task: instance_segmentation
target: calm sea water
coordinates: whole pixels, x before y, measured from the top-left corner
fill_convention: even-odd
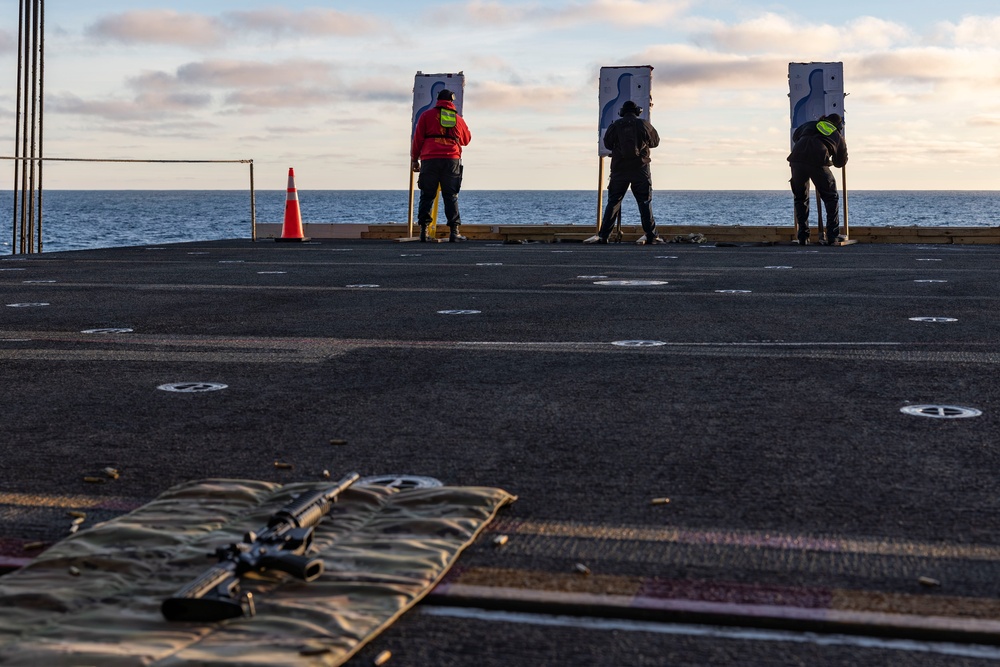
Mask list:
[[[43,203],[43,251],[53,251],[251,237],[250,200],[247,191],[45,191]],[[859,191],[849,193],[850,224],[862,226],[1000,226],[1000,191],[973,192],[923,191]],[[786,191],[656,191],[652,205],[658,224],[773,226],[786,227],[791,225],[791,194]],[[464,224],[576,224],[593,228],[597,221],[597,191],[463,191],[459,200]],[[369,223],[406,222],[407,192],[403,191],[298,191],[304,222]],[[260,191],[256,192],[257,222],[282,222],[285,191]],[[0,255],[10,254],[12,241],[13,195],[10,191],[0,194],[0,198]],[[623,224],[639,224],[635,203],[628,195],[623,208]]]

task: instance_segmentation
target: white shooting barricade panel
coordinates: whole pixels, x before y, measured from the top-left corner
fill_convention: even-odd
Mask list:
[[[426,74],[418,71],[415,76],[413,91],[413,102],[411,118],[411,142],[414,134],[417,121],[422,113],[436,106],[438,93],[444,89],[451,90],[455,95],[455,103],[458,114],[463,116],[465,76],[463,72],[451,73]],[[410,169],[409,193],[407,218],[408,222],[408,237],[412,239],[413,233],[414,172]]]
[[[604,136],[611,123],[619,117],[619,111],[625,102],[631,100],[643,109],[640,117],[646,120],[650,120],[652,66],[633,66],[631,67],[602,67],[600,71],[599,98],[598,153],[602,158],[611,154],[603,145]]]
[[[619,116],[619,112],[623,104],[630,99],[643,109],[639,117],[650,120],[652,74],[653,66],[644,66],[614,66],[600,68],[599,89],[598,154],[599,162],[597,209],[597,231],[600,231],[603,202],[604,178],[604,157],[609,156],[611,152],[605,148],[603,141],[607,129]]]
[[[459,114],[463,116],[463,111],[465,76],[463,72],[453,73],[425,74],[421,72],[416,72],[413,90],[413,103],[411,121],[411,139],[415,128],[416,122],[422,113],[436,106],[438,93],[445,88],[455,93],[455,105]]]
[[[821,117],[835,112],[845,118],[844,105],[843,62],[819,62],[817,63],[790,63],[788,72],[791,128],[790,133],[804,123],[817,120]]]

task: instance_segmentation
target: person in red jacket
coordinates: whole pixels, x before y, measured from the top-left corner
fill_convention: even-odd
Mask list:
[[[447,223],[450,229],[449,241],[454,242],[466,240],[459,232],[461,222],[458,204],[458,198],[463,176],[463,167],[461,162],[462,148],[471,142],[471,133],[463,118],[456,112],[455,94],[446,88],[438,93],[436,106],[420,115],[415,127],[411,147],[411,167],[414,172],[419,172],[418,185],[420,192],[418,215],[421,242],[427,242],[427,226],[431,221],[431,209],[440,186]]]

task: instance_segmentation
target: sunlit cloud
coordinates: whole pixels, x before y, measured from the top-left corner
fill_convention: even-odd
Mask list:
[[[574,2],[563,8],[553,10],[549,20],[558,23],[577,23],[582,22],[610,24],[620,26],[645,26],[661,24],[677,16],[691,4],[685,0],[591,0],[587,2]]]
[[[453,23],[457,22],[491,26],[521,24],[534,24],[543,27],[565,27],[578,24],[598,24],[622,27],[641,27],[659,25],[678,16],[691,5],[690,0],[590,0],[566,3],[561,6],[537,3],[515,4],[484,0],[474,0],[466,3],[441,7],[431,13],[432,20]]]
[[[863,17],[841,26],[825,24],[803,24],[773,13],[766,13],[756,18],[735,24],[697,19],[686,20],[686,26],[691,32],[692,42],[703,47],[738,53],[771,53],[781,51],[802,59],[813,54],[835,53],[860,49],[870,50],[883,49],[911,40],[913,36],[905,26],[871,17]]]
[[[184,64],[177,69],[176,79],[183,83],[202,86],[218,86],[225,87],[283,85],[301,82],[315,82],[334,83],[336,78],[333,68],[328,62],[301,59],[274,62],[222,60],[214,60]]]
[[[470,96],[474,96],[476,108],[498,110],[502,109],[529,108],[542,105],[565,104],[576,91],[561,86],[527,85],[522,85],[492,81],[483,81],[470,84]]]
[[[146,121],[168,118],[177,114],[202,110],[211,104],[211,96],[207,94],[175,93],[170,94],[150,93],[141,94],[130,100],[87,100],[73,94],[64,93],[46,95],[46,111],[52,113],[74,114],[84,116],[90,116],[115,121]]]
[[[218,19],[200,14],[178,12],[171,10],[135,10],[103,18],[87,28],[85,32],[89,37],[102,41],[109,40],[126,44],[167,44],[183,46],[202,47],[217,45],[224,41],[225,28]]]
[[[854,58],[854,76],[863,79],[915,83],[919,84],[964,85],[971,83],[978,89],[1000,89],[1000,65],[997,60],[997,52],[957,48],[953,49],[941,47],[925,47],[921,48],[906,48],[865,54]]]
[[[668,86],[689,86],[714,89],[724,86],[731,88],[754,88],[771,85],[776,81],[781,81],[787,74],[788,59],[775,56],[746,56],[709,50],[680,44],[655,46],[640,52],[636,59],[654,65],[656,83],[666,82]]]
[[[371,18],[330,9],[306,9],[299,12],[281,8],[265,10],[230,12],[223,15],[224,20],[233,28],[240,30],[248,30],[282,36],[357,36],[375,33],[383,27],[382,23]]]
[[[996,45],[998,35],[1000,35],[1000,17],[967,16],[957,23],[945,22],[937,24],[934,37],[941,42],[961,47],[970,47],[983,46],[992,47]]]
[[[108,40],[125,44],[163,44],[188,47],[207,48],[223,46],[233,36],[253,32],[282,37],[363,36],[379,30],[381,24],[370,18],[329,9],[309,9],[298,11],[277,8],[266,10],[230,12],[217,16],[194,13],[182,13],[171,10],[134,10],[102,18],[84,31],[86,35],[101,42]]]

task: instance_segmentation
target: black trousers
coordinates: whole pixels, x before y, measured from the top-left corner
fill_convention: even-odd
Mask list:
[[[603,217],[599,235],[605,239],[609,238],[621,209],[623,199],[630,187],[637,203],[643,230],[648,238],[655,238],[655,221],[651,210],[652,190],[652,182],[650,169],[647,164],[633,168],[613,170],[610,176],[608,188],[608,200]]]
[[[431,212],[438,189],[440,187],[448,227],[455,227],[461,224],[458,202],[458,196],[461,186],[463,168],[459,159],[450,159],[436,158],[422,160],[417,184],[420,191],[420,196],[418,208],[418,224],[422,226],[431,223]]]
[[[810,181],[814,184],[826,210],[826,241],[833,241],[839,233],[839,196],[835,179],[831,169],[825,166],[812,166],[802,163],[790,163],[791,171],[790,184],[794,200],[794,214],[799,240],[808,239],[810,230],[809,215],[810,200],[809,193]]]

